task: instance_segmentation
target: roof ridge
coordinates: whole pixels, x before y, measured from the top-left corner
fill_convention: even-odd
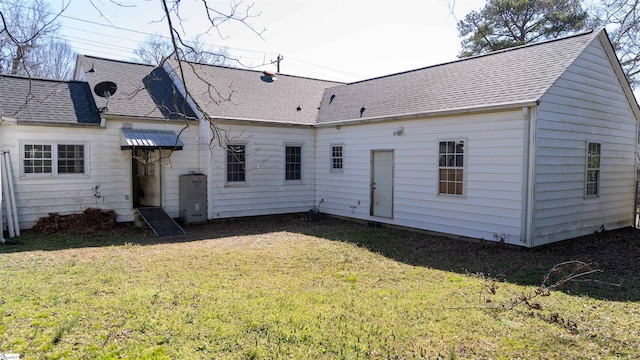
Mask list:
[[[83,83],[83,81],[70,79],[71,80],[63,79],[56,79],[46,78],[27,76],[23,75],[11,74],[0,74],[0,78],[10,78],[26,80],[35,81],[51,82],[62,83]]]
[[[265,70],[259,70],[248,68],[242,68],[224,65],[214,64],[210,64],[173,59],[165,59],[168,61],[179,61],[194,65],[209,67],[220,68],[224,69],[233,70],[243,71],[257,73],[265,73]],[[318,81],[333,83],[339,85],[344,85],[348,83],[343,82],[314,78],[306,76],[293,75],[284,73],[274,73],[278,76],[287,76],[285,77],[304,79]]]
[[[424,70],[472,60],[496,55],[520,50],[526,48],[544,45],[554,42],[567,40],[572,38],[589,35],[597,31],[599,33],[603,28],[598,28],[578,33],[556,38],[544,40],[539,42],[530,43],[514,47],[497,50],[490,52],[467,57],[423,67],[380,76],[348,83],[346,85],[356,84],[390,77]]]
[[[137,65],[149,67],[154,67],[152,68],[158,67],[157,65],[153,65],[140,62],[136,62],[132,61],[115,59],[106,58],[95,56],[83,54],[78,54],[79,58],[81,56],[89,59],[104,60],[102,61],[114,62],[133,65]]]

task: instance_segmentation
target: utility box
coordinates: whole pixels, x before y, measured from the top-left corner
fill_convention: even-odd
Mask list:
[[[190,174],[188,175],[181,175],[179,178],[179,196],[180,218],[183,223],[192,223],[207,222],[207,179],[206,175],[198,174]]]

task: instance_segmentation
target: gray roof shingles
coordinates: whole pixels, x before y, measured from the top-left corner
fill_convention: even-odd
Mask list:
[[[262,71],[247,70],[208,65],[192,64],[183,63],[183,68],[186,86],[191,96],[212,118],[253,120],[292,124],[301,124],[312,125],[316,122],[318,110],[324,89],[343,84],[341,83],[287,75],[276,74],[276,79],[268,83],[268,77]],[[171,67],[179,74],[177,61],[171,61]]]
[[[406,115],[413,115],[465,110],[538,101],[548,89],[599,33],[594,31],[578,35],[537,44],[519,47],[434,66],[335,87],[326,90],[318,116],[318,124],[354,120],[385,118]],[[361,116],[360,110],[364,107],[364,111]]]
[[[0,75],[0,115],[17,119],[19,122],[36,124],[83,125],[99,125],[101,121],[100,116],[87,83],[78,81],[67,81],[49,80],[6,75]]]
[[[83,55],[79,55],[77,65],[84,71],[84,75],[92,91],[98,83],[106,81],[114,82],[117,87],[115,94],[109,98],[107,115],[113,115],[157,119],[166,119],[143,84],[143,79],[151,74],[155,66],[101,58]],[[93,94],[98,107],[102,108],[106,106],[106,99]]]
[[[580,54],[601,32],[593,31],[587,33],[541,43],[519,47],[443,64],[348,84],[279,74],[277,80],[271,81],[261,71],[247,70],[220,66],[184,63],[180,72],[177,61],[169,61],[170,68],[177,74],[184,74],[184,82],[191,97],[210,118],[308,125],[368,119],[379,119],[444,112],[467,111],[472,109],[523,104],[537,101]],[[154,119],[180,119],[174,114],[185,114],[190,118],[195,116],[194,109],[184,109],[184,99],[179,97],[164,69],[153,66],[80,55],[78,59],[77,77],[88,80],[88,84],[77,82],[36,81],[35,102],[19,113],[24,121],[99,122],[99,117],[95,112],[95,105],[89,100],[85,106],[79,104],[84,96],[93,98],[99,108],[106,105],[107,100],[92,93],[95,85],[104,81],[116,82],[117,92],[109,98],[107,114]],[[17,110],[27,96],[24,79],[5,77],[0,79],[0,95],[5,99],[0,104],[0,111],[5,115]],[[54,97],[62,101],[50,101]]]

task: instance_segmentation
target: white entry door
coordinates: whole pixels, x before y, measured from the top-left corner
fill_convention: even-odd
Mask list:
[[[371,215],[376,216],[389,218],[393,218],[393,162],[394,154],[393,150],[376,150],[371,153],[372,174],[371,185],[371,207],[370,211]]]

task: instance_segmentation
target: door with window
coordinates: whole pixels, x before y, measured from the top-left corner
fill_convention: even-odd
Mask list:
[[[370,215],[375,216],[389,218],[393,218],[393,188],[394,154],[393,150],[376,150],[371,152],[371,163],[372,167],[371,178],[371,204]]]

